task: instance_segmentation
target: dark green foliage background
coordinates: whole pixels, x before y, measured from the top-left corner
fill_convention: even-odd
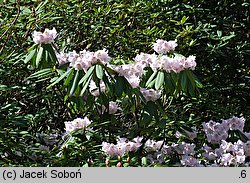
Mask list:
[[[46,1],[43,5],[41,1],[13,1],[1,0],[0,5],[0,156],[6,152],[10,155],[6,158],[0,157],[0,165],[7,166],[23,165],[28,166],[60,165],[53,162],[53,156],[49,154],[44,154],[44,161],[34,162],[30,157],[35,146],[42,142],[37,135],[41,133],[62,133],[65,126],[63,122],[75,118],[67,110],[61,96],[57,93],[46,90],[48,82],[36,83],[26,79],[33,71],[22,62],[29,47],[33,44],[31,35],[34,30],[42,30],[55,27],[59,34],[56,40],[59,49],[64,48],[68,51],[88,49],[94,51],[98,49],[106,48],[111,56],[123,62],[129,62],[140,52],[153,53],[152,42],[159,39],[171,40],[177,38],[179,47],[177,51],[186,56],[193,54],[197,56],[197,68],[194,72],[200,79],[204,86],[200,95],[195,98],[180,98],[175,101],[169,111],[172,119],[178,121],[185,121],[191,116],[198,119],[198,124],[204,121],[225,119],[235,116],[245,116],[247,124],[246,130],[250,130],[249,120],[250,116],[249,98],[250,85],[249,81],[250,75],[250,20],[249,16],[250,3],[246,0],[212,0],[208,1],[202,0],[183,1],[175,0],[153,0],[149,1],[137,0],[128,0],[118,1],[114,0],[82,1],[77,0],[67,1]],[[15,154],[16,149],[21,151],[24,155],[20,157]]]

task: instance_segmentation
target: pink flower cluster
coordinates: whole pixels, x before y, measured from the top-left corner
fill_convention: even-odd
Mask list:
[[[192,55],[188,57],[187,58],[181,55],[177,55],[177,53],[174,57],[170,57],[166,55],[159,56],[154,62],[149,63],[150,67],[154,70],[161,69],[159,70],[163,70],[169,73],[172,71],[176,73],[178,73],[184,70],[190,69],[193,70],[195,69],[196,65],[195,59],[196,57]]]
[[[129,64],[119,65],[113,65],[109,63],[110,59],[107,51],[104,48],[103,50],[99,50],[95,52],[91,52],[86,50],[81,51],[78,53],[75,51],[67,53],[62,52],[57,55],[58,61],[60,65],[64,64],[69,63],[69,66],[74,68],[77,70],[84,70],[85,72],[93,65],[97,63],[103,64],[109,67],[113,70],[117,72],[120,76],[124,76],[133,88],[138,88],[140,83],[140,79],[145,72],[145,67],[150,67],[154,70],[163,70],[167,72],[172,72],[178,73],[184,70],[189,69],[195,70],[196,65],[195,56],[184,57],[184,56],[176,54],[173,58],[166,55],[161,55],[141,53],[134,58],[134,62]],[[159,40],[155,43],[155,47],[158,52],[166,53],[167,52],[174,49],[177,46],[176,41],[168,41]]]
[[[147,152],[159,151],[163,146],[164,145],[164,141],[157,141],[149,139],[150,140],[147,140],[145,144],[145,148]]]
[[[161,92],[153,89],[140,88],[140,90],[142,94],[147,101],[155,101],[160,98],[161,94]]]
[[[65,127],[66,133],[72,132],[73,131],[77,129],[84,128],[86,129],[84,130],[88,130],[87,131],[91,129],[87,127],[91,124],[91,121],[86,117],[82,118],[84,119],[80,118],[77,118],[72,121],[68,122],[65,122]]]
[[[185,142],[181,142],[180,144],[173,143],[171,147],[173,148],[175,152],[176,152],[180,155],[194,155],[195,153],[195,146],[196,148],[195,144],[190,144]]]
[[[142,138],[141,137],[137,137],[132,140],[133,141],[128,141],[128,139],[124,138],[119,138],[117,139],[117,143],[116,145],[112,143],[103,142],[102,145],[102,150],[110,156],[121,156],[126,153],[130,152],[134,152],[138,150],[142,144],[141,143]]]
[[[85,72],[89,69],[88,68],[97,63],[102,63],[100,64],[106,65],[110,60],[111,59],[108,54],[107,50],[103,49],[104,50],[99,50],[95,52],[93,52],[85,50],[81,51],[78,53],[75,51],[67,53],[62,52],[57,55],[58,61],[60,65],[67,63],[70,63],[69,66],[74,68],[77,70],[84,70]]]
[[[187,142],[182,142],[179,144],[174,143],[170,146],[167,145],[162,142],[164,141],[158,141],[148,140],[145,145],[145,148],[148,153],[149,153],[146,158],[152,163],[158,163],[160,164],[165,163],[165,157],[170,157],[176,153],[177,153],[178,156],[180,156],[180,163],[184,166],[192,166],[190,167],[197,166],[202,166],[197,158],[194,157],[195,153],[195,144],[185,143]]]
[[[215,121],[210,121],[207,123],[203,123],[202,125],[208,140],[208,142],[212,143],[213,144],[220,144],[221,140],[226,140],[228,136],[228,133],[229,129],[232,130],[238,130],[243,131],[245,120],[242,116],[241,118],[236,117],[232,117],[232,118],[226,120],[222,120],[222,123],[214,122]]]
[[[159,54],[165,54],[169,52],[170,51],[174,51],[178,44],[177,45],[177,40],[171,41],[167,41],[160,39],[159,38],[156,42],[156,43],[153,44],[153,49]]]
[[[152,54],[140,53],[140,54],[136,56],[134,60],[135,60],[136,64],[139,64],[143,69],[146,67],[150,67],[154,70],[159,70],[157,69],[163,70],[169,73],[172,71],[176,73],[178,73],[184,70],[185,70],[189,69],[194,70],[196,66],[197,65],[195,59],[197,58],[196,57],[192,55],[188,57],[187,58],[179,54],[174,54],[174,56],[170,57],[167,55],[160,55]]]
[[[109,66],[121,76],[124,76],[131,85],[134,89],[135,88],[139,87],[140,79],[140,78],[144,73],[144,69],[146,65],[145,64],[137,63],[132,63],[130,64],[126,64],[118,66],[113,65]]]
[[[181,159],[180,161],[183,166],[192,167],[203,167],[203,166],[198,159],[193,156],[187,155],[182,155]]]
[[[244,164],[245,162],[246,157],[250,156],[250,141],[248,141],[245,143],[240,140],[234,143],[228,142],[224,140],[222,140],[219,148],[216,148],[214,151],[212,148],[205,144],[204,145],[203,149],[204,151],[202,154],[206,159],[207,160],[211,162],[212,161],[214,166],[226,166],[235,165]]]
[[[245,162],[246,158],[250,157],[250,139],[245,143],[240,140],[236,142],[227,142],[221,134],[227,134],[229,130],[243,130],[244,126],[245,119],[243,118],[233,117],[226,120],[222,120],[222,123],[218,123],[211,121],[207,123],[202,124],[205,134],[209,134],[207,140],[208,142],[217,144],[220,146],[214,149],[205,143],[200,151],[196,151],[196,145],[193,143],[179,142],[181,143],[172,143],[171,145],[167,145],[164,141],[147,140],[143,147],[147,153],[148,153],[146,157],[148,161],[152,163],[161,164],[166,163],[166,157],[170,157],[169,158],[178,156],[180,160],[180,164],[183,166],[195,167],[208,166],[218,167],[219,166],[234,166],[243,165],[247,166],[247,163]],[[126,152],[130,152],[134,150],[125,150],[123,144],[129,143],[126,138],[118,140],[117,145],[105,143],[104,141],[102,150],[110,155],[122,156]],[[137,149],[142,145],[141,141],[143,137],[138,137],[133,140],[133,143],[137,143]],[[218,134],[214,135],[220,138],[216,139],[213,135]],[[195,136],[199,132],[195,131]],[[241,132],[245,134],[250,134],[245,132]],[[223,131],[220,134],[219,131]],[[196,130],[196,128],[192,129]]]
[[[42,33],[43,32],[34,31],[32,37],[33,37],[33,41],[37,44],[49,44],[53,42],[57,35],[57,32],[55,28],[54,28],[51,30],[50,30],[46,28],[44,32]]]

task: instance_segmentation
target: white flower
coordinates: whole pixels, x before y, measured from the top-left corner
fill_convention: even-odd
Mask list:
[[[160,98],[161,94],[161,92],[153,89],[150,89],[140,88],[140,90],[143,96],[144,96],[147,101],[155,101]]]
[[[229,124],[230,128],[230,130],[238,130],[243,131],[243,130],[245,123],[245,118],[241,117],[242,118],[235,117],[233,117],[227,120]]]
[[[87,130],[90,130],[90,128],[86,128],[91,124],[91,121],[86,117],[83,118],[85,119],[79,118],[77,118],[70,122],[65,122],[65,127],[66,133],[68,133],[77,129],[84,128]]]
[[[134,75],[127,77],[126,78],[132,87],[135,88],[139,87],[140,79],[140,78]]]
[[[60,52],[60,53],[56,55],[59,63],[59,65],[61,65],[65,64],[69,62],[67,56],[67,54],[63,52]]]
[[[200,165],[198,160],[192,156],[187,155],[183,155],[181,160],[181,164],[185,166],[191,167],[195,167],[202,166]]]
[[[189,69],[194,70],[196,66],[196,61],[195,63],[196,56],[190,55],[192,56],[187,57],[187,59],[185,61],[185,66],[184,64],[185,69]]]
[[[94,64],[99,61],[100,63],[105,64],[109,62],[110,60],[110,56],[109,58],[108,51],[104,49],[103,50],[99,50],[94,53],[94,55],[95,59],[92,60],[92,64]]]
[[[177,40],[171,41],[167,41],[160,39],[159,38],[156,42],[156,43],[153,44],[153,49],[159,54],[164,54],[170,51],[173,51],[177,45]]]
[[[150,140],[150,139],[146,141],[145,145],[148,152],[154,151],[158,151],[162,146],[163,145],[163,141],[158,141]]]
[[[229,154],[231,153],[226,153],[225,155],[224,153],[220,159],[220,164],[224,166],[228,166],[232,164],[233,164],[234,159],[233,155]]]
[[[112,144],[104,142],[102,144],[102,151],[106,152],[107,154],[111,156],[118,155],[118,150],[117,146],[111,143]]]
[[[117,112],[118,108],[119,108],[116,102],[110,101],[109,104],[109,114],[113,114]]]
[[[57,32],[55,28],[54,28],[51,30],[50,30],[46,28],[44,32],[43,33],[41,32],[34,31],[33,34],[33,41],[38,44],[44,43],[45,44],[49,44],[53,42],[57,35]]]

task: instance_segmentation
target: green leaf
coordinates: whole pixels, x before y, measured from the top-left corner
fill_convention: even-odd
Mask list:
[[[45,68],[47,69],[43,69],[30,75],[28,78],[28,79],[41,78],[41,77],[49,75],[51,72],[52,74],[52,69],[50,68]]]
[[[189,18],[189,17],[183,16],[181,22],[182,26]]]
[[[193,73],[192,72],[187,70],[186,73],[191,84],[194,89],[196,85],[195,83],[195,81],[194,78],[195,80]]]
[[[56,56],[55,52],[51,45],[52,44],[47,44],[45,45],[47,50],[49,54],[49,56],[52,62],[57,63],[58,61],[57,57]]]
[[[68,75],[64,82],[64,86],[68,86],[69,83],[73,75],[74,71],[74,69],[72,69]]]
[[[68,76],[73,68],[70,69],[64,73],[59,77],[51,84],[47,87],[47,89],[51,88],[53,86],[58,83],[67,76]]]
[[[78,85],[78,81],[79,73],[80,72],[78,69],[75,75],[73,83],[71,88],[69,96],[70,95],[71,96],[74,92],[77,85]]]
[[[121,76],[117,76],[115,77],[116,81],[114,85],[114,88],[115,94],[117,97],[121,97],[123,92],[124,92],[124,78],[121,77]]]
[[[156,90],[157,90],[163,85],[164,81],[164,72],[159,71],[156,78],[155,85]]]
[[[97,79],[98,77],[101,81],[103,77],[104,72],[103,74],[103,70],[102,66],[98,64],[97,66],[96,64],[96,73]]]
[[[180,73],[181,84],[181,88],[185,93],[187,90],[187,77],[185,73],[183,72]]]
[[[146,157],[142,157],[141,162],[143,166],[147,166],[147,158]]]
[[[155,103],[151,101],[147,102],[147,103],[144,108],[144,111],[142,115],[143,117],[143,121],[146,126],[149,125],[153,118],[153,115],[154,117],[157,113],[157,107]]]
[[[82,89],[80,93],[80,96],[84,96],[83,95],[89,85],[89,83],[91,79],[91,78],[90,76],[85,84],[84,84]]]
[[[146,83],[146,87],[149,87],[149,85],[151,82],[155,77],[157,73],[157,69],[156,71],[153,71],[155,72],[151,75]]]
[[[217,34],[219,38],[220,37],[222,36],[222,31],[217,30]]]
[[[40,60],[41,61],[43,53],[43,49],[44,50],[42,46],[39,48],[39,49],[36,59],[36,67],[40,66],[39,65]]]
[[[34,50],[31,50],[26,58],[25,58],[24,62],[25,64],[31,60],[35,54],[36,53],[36,49],[32,49]]]
[[[90,76],[92,74],[95,67],[96,66],[92,66],[92,68],[91,66],[83,77],[79,82],[78,84],[80,85],[81,84],[85,82]]]

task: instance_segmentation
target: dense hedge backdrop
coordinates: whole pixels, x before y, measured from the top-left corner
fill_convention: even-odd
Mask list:
[[[172,40],[177,38],[179,47],[177,51],[185,55],[197,55],[197,65],[195,73],[200,79],[204,86],[199,96],[194,98],[180,98],[172,104],[170,111],[171,117],[177,121],[184,121],[193,116],[198,124],[211,119],[217,120],[234,116],[244,116],[248,122],[250,118],[249,94],[250,88],[250,17],[250,3],[246,0],[212,0],[208,1],[202,0],[189,1],[183,0],[153,0],[149,1],[135,0],[104,0],[82,1],[77,0],[67,1],[32,1],[20,0],[14,1],[2,0],[0,4],[0,166],[9,166],[22,165],[27,166],[64,165],[63,163],[59,164],[53,158],[54,154],[44,154],[39,151],[41,140],[49,133],[60,134],[54,138],[61,139],[64,129],[64,121],[74,118],[79,115],[68,111],[60,93],[46,90],[46,81],[37,83],[26,79],[32,72],[23,62],[28,48],[33,44],[31,35],[34,30],[42,30],[55,27],[59,34],[57,38],[58,49],[64,48],[68,51],[85,49],[94,50],[106,48],[111,56],[118,62],[126,63],[131,61],[139,52],[153,53],[151,43],[159,39]],[[44,157],[41,162],[32,160],[35,151]],[[16,151],[21,151],[23,156],[18,156]],[[246,129],[250,130],[250,126],[248,123]]]

